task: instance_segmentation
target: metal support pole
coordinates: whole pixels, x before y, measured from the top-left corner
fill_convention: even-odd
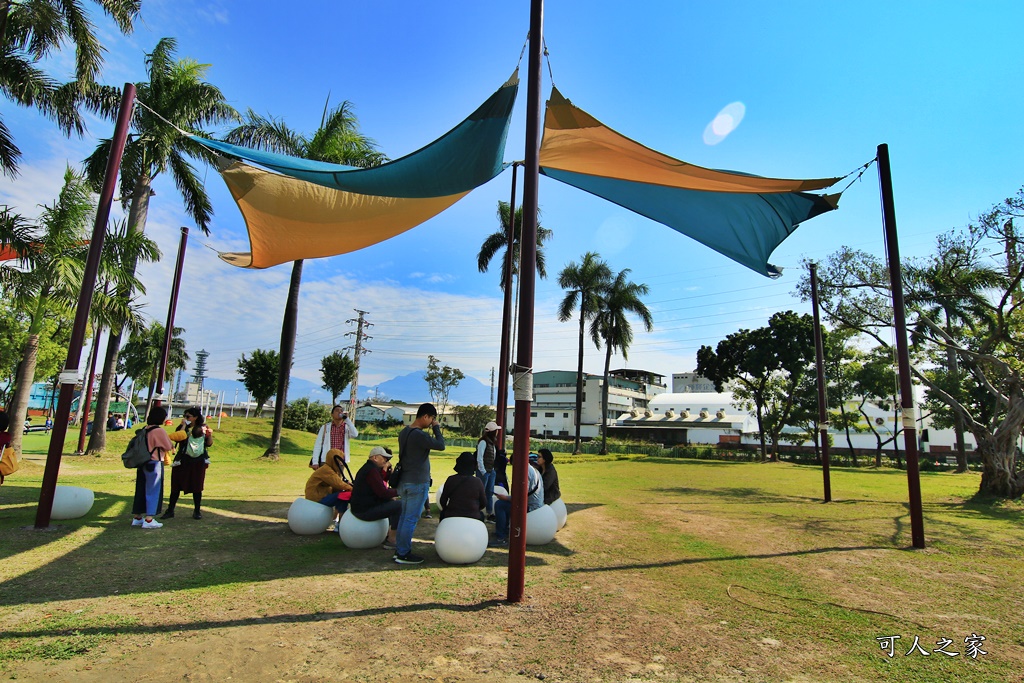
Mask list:
[[[189,230],[187,227],[180,227],[181,235],[172,285],[166,322],[163,349],[159,365],[156,387],[156,395],[155,406],[161,406],[164,387],[164,378],[169,360],[170,348],[173,337],[174,321],[175,314],[183,268],[183,263],[185,255]]]
[[[905,309],[889,155],[887,144],[880,144],[877,149],[881,200],[887,250],[898,361],[902,426],[904,430],[912,540],[913,548],[925,548],[917,436]]]
[[[810,267],[811,292],[815,345],[818,406],[818,437],[821,451],[823,480],[824,502],[831,502],[830,465],[826,384],[824,369],[824,360],[823,337],[820,322],[818,299],[817,265],[811,262]]]
[[[68,424],[74,388],[78,380],[78,372],[98,270],[119,168],[127,138],[136,91],[134,84],[126,83],[124,88],[106,167],[104,180],[96,213],[95,221],[78,301],[64,369],[60,374],[61,387],[42,480],[35,524],[35,529],[45,529],[49,527],[55,492]]]
[[[509,233],[506,248],[506,262],[503,274],[503,311],[499,360],[498,389],[496,408],[496,421],[500,427],[497,443],[504,449],[507,417],[507,405],[508,383],[511,348],[512,291],[512,271],[513,267],[515,209],[517,176],[517,169],[520,163],[515,161],[512,165],[512,179],[509,205],[510,217]]]
[[[520,298],[517,373],[527,373],[532,380],[537,234],[538,193],[542,97],[541,93],[542,55],[543,0],[531,0],[529,56],[527,87],[528,94],[523,197],[523,225],[521,239]],[[522,601],[525,584],[525,534],[527,506],[528,457],[530,448],[530,413],[532,402],[532,390],[528,392],[521,387],[516,387],[514,433],[511,525],[509,541],[509,562],[507,598],[510,602]]]

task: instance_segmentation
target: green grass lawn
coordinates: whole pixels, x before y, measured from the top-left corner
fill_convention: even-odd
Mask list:
[[[130,433],[112,433],[105,456],[64,457],[59,483],[92,488],[97,503],[83,519],[59,522],[53,532],[32,531],[47,437],[37,433],[25,437],[26,464],[0,490],[0,673],[23,680],[87,670],[117,676],[139,656],[152,663],[164,650],[141,650],[148,641],[201,647],[197,638],[224,631],[235,637],[288,643],[288,648],[261,650],[261,658],[224,660],[220,672],[257,680],[323,680],[338,652],[322,652],[309,644],[325,618],[346,645],[345,673],[355,680],[385,680],[376,648],[406,647],[415,672],[443,680],[525,680],[519,672],[544,672],[548,680],[1022,681],[1024,654],[1020,582],[1024,505],[975,500],[978,474],[922,473],[927,549],[911,550],[904,471],[834,468],[832,476],[833,503],[821,503],[821,470],[799,465],[555,455],[570,521],[551,545],[528,548],[527,597],[519,608],[504,606],[507,552],[488,552],[480,563],[466,567],[445,566],[429,546],[431,521],[419,525],[417,543],[429,560],[413,570],[397,568],[383,551],[348,550],[332,535],[297,537],[284,524],[290,501],[302,495],[314,435],[286,431],[280,462],[260,461],[270,429],[268,420],[225,419],[216,433],[201,522],[181,514],[157,532],[128,528],[134,474],[118,460]],[[928,652],[944,637],[962,654],[971,634],[984,636],[985,656],[906,655],[916,636]],[[432,455],[435,486],[451,473],[456,451]],[[398,445],[388,439],[353,443],[353,462],[360,465],[373,444]],[[889,658],[877,638],[900,636]],[[489,645],[467,650],[466,637]],[[272,673],[266,669],[271,654],[280,659]]]

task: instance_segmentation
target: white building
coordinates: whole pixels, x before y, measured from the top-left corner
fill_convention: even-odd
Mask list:
[[[672,393],[716,393],[714,382],[694,372],[672,373]]]
[[[401,423],[409,406],[405,405],[381,404],[366,403],[362,405],[357,406],[355,413],[355,420],[362,422],[369,422],[378,423],[391,421]]]
[[[576,371],[551,370],[536,373],[533,378],[534,399],[531,408],[531,435],[546,438],[572,439],[575,435]],[[608,423],[612,423],[621,416],[637,408],[646,409],[652,398],[667,391],[661,375],[641,370],[621,369],[609,372]],[[602,400],[603,376],[584,373],[581,431],[581,438],[589,439],[599,438],[602,421]],[[514,403],[508,406],[506,423],[511,431],[514,424]]]

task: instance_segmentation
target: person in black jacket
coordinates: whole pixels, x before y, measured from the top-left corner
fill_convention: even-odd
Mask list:
[[[549,505],[561,497],[557,473],[553,464],[553,456],[550,450],[546,448],[541,448],[538,452],[538,469],[541,470],[544,489],[544,504]]]
[[[465,451],[457,458],[454,469],[456,473],[448,478],[444,484],[439,504],[442,509],[441,514],[441,520],[450,517],[467,517],[483,521],[482,510],[486,509],[487,499],[483,482],[476,476],[477,470],[477,461],[476,454],[470,451]]]
[[[396,500],[398,493],[394,488],[390,488],[384,478],[382,472],[392,458],[392,452],[386,447],[376,446],[371,449],[368,459],[355,475],[349,507],[350,512],[362,521],[374,521],[386,518],[389,520],[389,531],[383,547],[389,549],[395,549],[395,535],[402,506],[400,501]]]

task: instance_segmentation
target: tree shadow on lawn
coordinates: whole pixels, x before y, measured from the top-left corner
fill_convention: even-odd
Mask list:
[[[346,548],[334,532],[302,537],[292,533],[286,522],[288,502],[203,498],[203,520],[191,519],[191,496],[183,496],[178,505],[178,517],[165,521],[162,530],[145,530],[129,526],[131,497],[97,493],[93,509],[85,518],[56,522],[52,531],[42,532],[31,530],[36,507],[19,507],[11,516],[12,525],[0,530],[0,546],[6,557],[56,544],[50,560],[33,568],[0,583],[0,606],[183,590],[293,578],[320,579],[331,574],[449,569],[462,571],[463,565],[445,565],[431,547],[438,520],[420,519],[414,539],[414,551],[427,557],[424,565],[398,566],[392,561],[392,552],[377,547],[364,550]],[[507,567],[507,553],[490,549],[473,567]],[[533,545],[527,551],[527,566],[542,566],[548,563]],[[545,553],[563,555],[569,551],[555,545]],[[94,530],[84,536],[82,529]]]
[[[303,623],[328,622],[340,619],[352,619],[399,614],[408,614],[436,610],[459,613],[476,613],[509,604],[505,599],[493,599],[469,604],[431,602],[343,611],[286,614],[238,619],[214,620],[204,620],[187,623],[111,626],[75,627],[75,636],[111,636],[129,633],[133,635],[161,634],[171,630],[175,632],[199,632],[224,628]],[[54,636],[52,628],[20,631],[5,630],[3,638],[20,639]]]
[[[785,495],[767,492],[761,489],[746,487],[696,488],[686,487],[663,487],[647,489],[653,493],[661,493],[670,495],[699,497],[704,496],[714,496],[725,499],[732,499],[726,501],[734,504],[795,503],[809,503],[822,502],[820,497]],[[644,504],[660,504],[654,501]],[[677,504],[675,503],[659,503],[663,504]]]
[[[259,451],[258,456],[262,456],[269,445],[269,437],[265,434],[248,433],[236,439],[239,446],[250,447]],[[308,453],[308,448],[301,446],[292,438],[286,434],[281,434],[280,453],[284,455],[299,453]],[[211,457],[216,458],[215,451],[213,449]]]

